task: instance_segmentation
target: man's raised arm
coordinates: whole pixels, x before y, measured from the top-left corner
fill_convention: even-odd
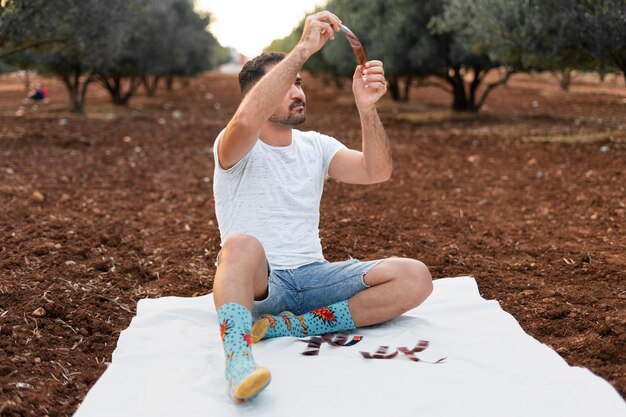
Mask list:
[[[361,122],[362,132],[362,151],[347,149],[340,150],[333,158],[329,167],[329,175],[342,182],[353,184],[371,184],[386,181],[390,178],[393,166],[389,141],[377,111],[376,104],[387,91],[384,74],[383,63],[377,60],[367,62],[365,66],[359,65],[355,71],[353,79],[353,91]]]
[[[293,50],[247,92],[235,114],[226,127],[224,134],[219,142],[217,150],[221,167],[228,170],[244,157],[254,145],[258,138],[261,125],[273,114],[295,79],[302,66],[309,57],[321,49],[328,39],[334,39],[334,32],[339,31],[341,22],[338,17],[326,11],[306,17],[303,33],[299,42]]]

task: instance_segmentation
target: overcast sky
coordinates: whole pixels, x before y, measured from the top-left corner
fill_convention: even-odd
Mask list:
[[[217,38],[223,46],[232,47],[251,58],[259,54],[274,39],[285,37],[294,29],[305,14],[313,10],[315,6],[325,4],[327,0],[200,0],[196,0],[197,10],[209,10],[212,15],[211,31]]]

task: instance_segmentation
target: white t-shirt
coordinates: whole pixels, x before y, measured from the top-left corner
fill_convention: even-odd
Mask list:
[[[216,214],[222,243],[233,233],[239,232],[254,236],[262,243],[271,269],[291,269],[324,259],[319,234],[319,211],[324,182],[331,161],[335,154],[346,147],[334,138],[313,131],[303,132],[293,129],[292,142],[289,146],[275,147],[258,140],[248,154],[228,171],[220,167],[217,149],[223,130],[218,136],[213,147],[215,166],[213,183]]]

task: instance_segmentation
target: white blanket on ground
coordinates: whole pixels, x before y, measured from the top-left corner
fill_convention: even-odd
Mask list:
[[[368,416],[447,416],[515,416],[626,417],[626,403],[612,386],[585,368],[571,367],[555,352],[526,334],[512,316],[502,310],[497,302],[483,299],[472,277],[436,279],[433,294],[423,305],[388,323],[353,331],[350,335],[363,335],[363,340],[352,347],[339,347],[323,344],[317,356],[302,356],[307,345],[294,338],[273,339],[254,345],[253,352],[258,364],[268,367],[272,373],[272,382],[255,400],[243,405],[236,405],[227,397],[224,376],[224,358],[212,295],[193,298],[168,297],[141,300],[129,328],[122,332],[110,366],[86,396],[75,417],[203,416],[308,417],[349,415]],[[438,364],[411,361],[403,353],[392,359],[364,359],[359,351],[375,352],[380,345],[388,345],[391,352],[402,345],[412,349],[420,339],[430,341],[429,347],[415,356],[426,361],[447,360]]]

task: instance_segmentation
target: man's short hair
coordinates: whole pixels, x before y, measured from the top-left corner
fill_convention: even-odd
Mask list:
[[[267,66],[280,62],[285,56],[285,54],[281,52],[267,52],[269,53],[264,53],[246,62],[241,70],[239,74],[239,83],[241,92],[245,95],[250,88],[262,77],[266,74],[266,70]]]

